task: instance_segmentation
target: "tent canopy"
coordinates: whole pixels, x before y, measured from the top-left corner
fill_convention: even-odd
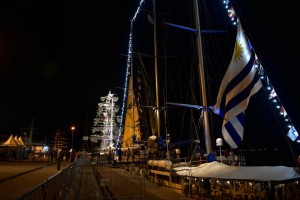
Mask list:
[[[8,137],[7,141],[6,141],[2,144],[5,146],[19,146],[19,145],[12,134],[11,134],[9,138]]]

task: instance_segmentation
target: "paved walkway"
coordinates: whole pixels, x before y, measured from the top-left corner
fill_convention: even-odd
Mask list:
[[[102,178],[102,185],[107,185],[110,190],[113,194],[115,198],[119,199],[123,198],[128,199],[133,199],[156,200],[168,200],[172,199],[177,200],[189,200],[193,199],[186,196],[179,191],[175,191],[172,189],[167,188],[141,178],[136,175],[134,175],[123,169],[118,168],[98,167],[97,166],[97,170],[100,174]]]
[[[0,162],[0,192],[1,200],[13,200],[42,183],[50,177],[61,172],[56,169],[56,164],[45,161],[14,161],[12,162]],[[96,167],[102,176],[101,185],[107,185],[115,197],[119,197],[124,199],[165,200],[173,199],[176,200],[189,200],[193,199],[173,190],[160,186],[159,185],[146,180],[141,181],[136,176],[129,173],[125,170],[112,168],[108,167]],[[90,200],[103,199],[96,187],[97,183],[91,167],[84,167],[80,186],[76,200]],[[61,169],[64,169],[70,163],[62,162]],[[203,198],[199,198],[205,200],[209,198]],[[29,171],[33,172],[28,174]]]
[[[46,180],[50,177],[60,172],[57,168],[56,164],[46,161],[41,159],[42,160],[31,161],[33,160],[21,161],[8,161],[10,162],[2,161],[0,163],[0,199],[7,200],[14,200],[18,197],[25,193]],[[62,162],[61,169],[62,169],[69,164],[66,162]],[[26,172],[33,172],[29,174]]]

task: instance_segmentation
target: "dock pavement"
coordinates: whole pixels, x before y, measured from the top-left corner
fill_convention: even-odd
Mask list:
[[[28,160],[26,161],[0,161],[0,192],[1,200],[14,200],[46,180],[50,177],[61,172],[56,168],[56,164],[43,160]],[[156,200],[167,200],[171,199],[176,200],[187,200],[196,199],[187,196],[146,180],[142,185],[137,181],[136,181],[134,176],[119,169],[112,169],[103,171],[104,168],[97,167],[97,171],[101,174],[102,173],[103,178],[111,184],[108,185],[115,197],[119,197],[123,199],[132,199],[132,195],[128,194],[129,187],[137,190],[142,189],[144,192],[139,197],[133,199]],[[96,184],[94,173],[90,170],[84,170],[82,176],[83,176],[76,200],[90,200],[100,199],[102,198],[95,194],[95,189],[94,184]],[[69,164],[69,162],[64,161],[61,166],[61,170]],[[198,199],[208,200],[209,198],[202,197]],[[31,172],[33,173],[26,173]]]
[[[14,200],[21,195],[26,192],[30,190],[41,183],[42,183],[50,177],[61,171],[57,169],[56,163],[47,162],[49,160],[41,159],[32,160],[28,160],[20,161],[0,161],[0,194],[1,200]],[[69,164],[65,161],[61,163],[61,170]],[[30,174],[27,172],[32,172]]]

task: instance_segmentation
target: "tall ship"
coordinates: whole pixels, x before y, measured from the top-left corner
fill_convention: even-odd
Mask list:
[[[243,20],[239,17],[230,1],[189,0],[185,1],[151,1],[141,0],[131,20],[129,39],[128,57],[122,109],[123,138],[121,142],[123,150],[137,152],[147,164],[145,175],[152,181],[195,197],[209,195],[224,199],[299,199],[300,193],[299,189],[300,141],[299,135],[263,67],[269,63],[263,63],[243,28]]]

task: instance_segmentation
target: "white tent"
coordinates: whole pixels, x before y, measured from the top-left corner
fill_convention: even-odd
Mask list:
[[[17,134],[14,138],[14,139],[20,147],[21,144],[22,145],[19,140],[17,136]]]
[[[269,181],[281,181],[295,179],[300,178],[300,173],[296,171],[294,167],[276,166],[231,166],[221,163],[215,161],[208,163],[202,164],[196,167],[180,167],[174,168],[177,175],[186,176],[202,178],[216,178],[221,179],[242,180],[246,180]]]
[[[21,136],[20,135],[18,139],[19,143],[23,146],[27,146],[26,145]]]
[[[15,139],[14,140],[14,136],[11,134],[9,138],[8,137],[7,141],[6,141],[2,144],[5,146],[19,146]]]

